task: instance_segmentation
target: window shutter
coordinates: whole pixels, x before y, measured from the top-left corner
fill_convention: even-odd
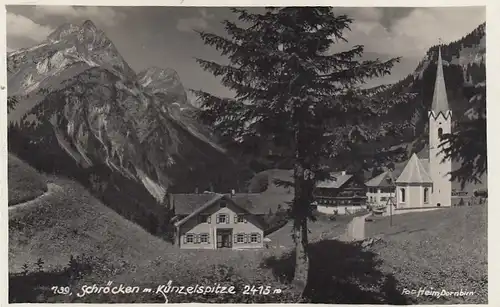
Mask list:
[[[226,224],[229,224],[230,222],[230,215],[226,215]]]
[[[219,215],[221,214],[217,214],[216,217],[216,224],[219,224]]]
[[[260,232],[257,236],[257,242],[260,243],[261,243],[261,236]]]
[[[237,243],[237,234],[234,234],[234,243]]]
[[[234,222],[235,224],[238,223],[238,215],[234,215]]]
[[[210,242],[210,235],[211,234],[207,233],[207,244],[211,243]]]
[[[185,233],[183,236],[183,242],[184,244],[187,243],[187,236]]]
[[[248,243],[249,239],[249,235],[248,234],[244,234],[244,243]]]
[[[210,224],[211,222],[211,218],[210,214],[207,218],[207,223]]]
[[[194,235],[194,240],[193,240],[195,244],[198,244],[200,239],[198,234]]]
[[[245,223],[247,223],[247,219],[245,214],[243,217],[244,224]]]

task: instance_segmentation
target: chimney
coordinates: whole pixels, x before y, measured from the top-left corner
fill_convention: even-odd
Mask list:
[[[342,171],[341,174],[343,176],[347,175],[346,174],[346,171]]]

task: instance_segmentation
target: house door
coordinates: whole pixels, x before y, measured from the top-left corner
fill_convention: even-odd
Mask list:
[[[217,232],[217,248],[232,248],[232,230],[228,229],[218,229]]]

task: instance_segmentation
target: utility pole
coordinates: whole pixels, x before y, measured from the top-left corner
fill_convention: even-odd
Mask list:
[[[390,178],[390,185],[394,190],[394,197],[396,197],[396,187],[393,176],[393,169],[388,169],[388,174]],[[389,206],[390,212],[390,224],[391,228],[393,224],[393,218],[392,220],[393,213],[392,215],[393,206],[392,197],[389,197],[386,204],[386,207]]]

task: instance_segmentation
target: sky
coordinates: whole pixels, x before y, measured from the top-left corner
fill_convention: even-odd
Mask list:
[[[196,58],[222,62],[226,61],[214,47],[204,45],[195,30],[201,30],[221,35],[225,33],[220,22],[225,19],[234,20],[234,15],[227,7],[107,7],[53,6],[7,6],[7,51],[32,46],[43,40],[60,25],[67,22],[79,24],[88,19],[105,32],[131,67],[137,72],[153,66],[176,69],[184,86],[191,89],[201,89],[219,96],[231,97],[232,93],[221,85],[218,79],[201,69],[194,59]],[[413,71],[431,46],[438,44],[440,38],[445,43],[460,39],[486,20],[486,7],[445,7],[441,8],[397,7],[340,7],[332,9],[340,14],[346,14],[354,20],[350,32],[344,33],[348,41],[344,46],[337,46],[342,50],[354,45],[365,45],[365,59],[378,59],[385,60],[394,57],[402,57],[401,62],[394,67],[391,75],[379,80],[370,81],[370,85],[395,82],[405,77]],[[262,11],[262,8],[250,8],[254,11]]]

